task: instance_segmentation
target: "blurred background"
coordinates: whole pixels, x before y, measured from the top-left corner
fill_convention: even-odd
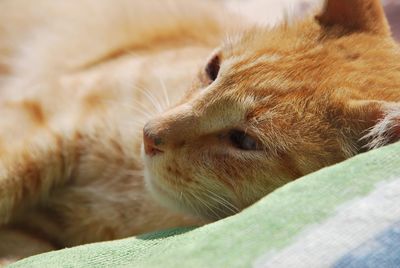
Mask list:
[[[276,25],[286,17],[290,19],[305,16],[323,4],[323,0],[221,0],[224,1],[228,8],[247,17],[250,20],[259,23],[270,25]],[[400,41],[400,0],[381,0],[383,4],[391,26],[393,34],[396,39]]]

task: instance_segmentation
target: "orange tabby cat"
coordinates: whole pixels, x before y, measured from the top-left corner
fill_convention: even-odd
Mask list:
[[[163,204],[205,219],[214,220],[236,213],[280,186],[301,176],[350,157],[358,153],[396,141],[400,133],[397,122],[400,117],[400,49],[392,38],[379,0],[328,0],[321,15],[291,25],[285,24],[274,29],[254,27],[244,31],[231,31],[237,18],[220,13],[218,4],[199,1],[119,1],[117,5],[108,0],[65,1],[39,0],[32,6],[18,0],[2,2],[0,8],[1,27],[0,59],[1,85],[0,152],[0,253],[0,258],[12,260],[53,249],[96,241],[120,238],[162,228],[200,223],[198,219],[174,213],[156,204],[144,188],[144,180],[150,193]],[[162,110],[159,99],[176,99],[184,90],[188,90],[181,100],[142,126],[153,111]],[[224,31],[235,32],[210,56],[207,65],[204,60],[224,36]],[[37,5],[46,7],[47,17]],[[142,146],[143,162],[139,157]]]

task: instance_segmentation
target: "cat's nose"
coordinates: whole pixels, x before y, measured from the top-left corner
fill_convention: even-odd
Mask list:
[[[163,151],[161,148],[161,146],[163,142],[161,138],[151,133],[149,124],[144,125],[143,134],[143,141],[145,154],[149,156],[155,156],[155,155],[163,153]]]

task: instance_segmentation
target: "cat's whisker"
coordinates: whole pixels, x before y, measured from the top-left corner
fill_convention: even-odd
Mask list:
[[[131,104],[130,104],[123,102],[115,100],[101,100],[102,102],[112,104],[118,106],[129,107],[127,108],[136,107]],[[140,105],[140,109],[141,107],[142,109],[147,111],[147,109],[144,109],[148,107],[143,107],[143,104],[140,103],[136,100],[132,99],[132,101]]]
[[[235,209],[228,206],[228,204],[232,206],[234,206],[228,202],[229,203],[226,203],[222,202],[222,199],[217,199],[219,196],[212,192],[207,189],[210,193],[211,193],[216,197],[213,197],[208,194],[203,192],[204,195],[205,193],[205,197],[214,200],[219,205],[217,205],[209,202],[206,201],[208,200],[201,199],[199,198],[200,201],[204,201],[202,203],[208,207],[211,211],[214,211],[214,215],[217,215],[219,219],[222,216],[215,212],[214,208],[215,209],[219,211],[225,215],[226,213],[227,212],[222,209],[224,208],[228,209],[230,211],[234,214],[235,214],[240,211],[236,207]],[[221,206],[217,206],[222,204],[222,208]],[[224,198],[223,200],[224,200],[227,202]]]
[[[131,84],[130,87],[134,90],[136,90],[143,94],[143,95],[145,98],[157,111],[158,113],[160,108],[159,101],[149,92],[151,92],[150,90],[140,86],[136,84]],[[136,103],[141,106],[143,106],[143,102],[138,102],[140,101],[136,100]],[[150,111],[151,109],[152,111],[151,107],[148,107]]]
[[[164,81],[162,78],[163,77],[159,74],[157,74],[157,77],[160,83],[162,91],[163,91],[163,98],[161,98],[161,102],[158,97],[155,96],[154,98],[158,100],[156,101],[160,104],[162,112],[163,111],[170,106],[170,100],[168,95],[168,91]],[[160,61],[157,62],[161,63]]]
[[[138,90],[146,96],[148,100],[149,100],[157,111],[158,113],[162,113],[163,111],[162,105],[161,105],[159,100],[152,94],[150,90],[143,87],[144,88],[137,86],[139,85],[132,85],[133,88]]]
[[[134,109],[142,114],[146,116],[146,118],[142,118],[142,120],[146,121],[152,117],[156,115],[156,113],[152,113],[150,109],[143,108],[143,105],[142,107],[130,106],[131,109]],[[128,104],[127,107],[129,108]]]
[[[227,211],[223,209],[228,209],[230,211],[234,214],[235,214],[239,211],[236,211],[231,208],[230,208],[226,205],[220,201],[205,193],[206,198],[210,198],[217,203],[218,204],[216,204],[209,202],[207,203],[211,206],[219,211],[224,215],[227,215]]]
[[[238,213],[240,210],[240,209],[230,202],[222,197],[217,195],[215,195],[215,199],[216,198],[221,201],[219,202],[222,204],[226,207],[231,211],[234,213]]]
[[[131,106],[128,107],[128,108],[134,111],[136,111],[140,113],[148,119],[152,117],[153,115],[150,113],[140,109],[139,107]]]
[[[191,199],[184,195],[182,195],[182,199],[184,204],[185,202],[188,206],[192,208],[194,213],[201,217],[202,215],[202,214],[198,209],[193,203],[191,200]],[[192,198],[196,199],[195,197]]]
[[[150,91],[142,90],[142,92],[152,104],[158,113],[161,113],[162,111],[162,106],[156,98],[150,93],[148,92]]]
[[[192,192],[190,194],[198,201],[206,207],[210,212],[216,216],[216,219],[219,219],[220,217],[221,216],[217,214],[213,208],[209,206],[209,205],[206,201],[201,198],[196,194]]]
[[[165,84],[163,79],[160,76],[159,79],[161,86],[164,96],[164,101],[165,99],[166,107],[164,108],[168,108],[170,105],[170,101],[167,91],[168,93],[168,91]]]
[[[150,113],[142,107],[137,107],[130,104],[124,103],[119,102],[111,100],[103,100],[103,102],[108,103],[114,103],[120,106],[123,106],[129,109],[131,109],[140,113],[148,119],[152,117],[154,115]]]
[[[203,190],[205,190],[210,194],[226,202],[227,204],[228,205],[237,210],[240,210],[237,207],[227,200],[221,196],[214,192],[206,188]]]
[[[221,196],[216,193],[213,192],[208,189],[204,189],[209,193],[208,196],[208,197],[212,199],[225,207],[231,211],[231,212],[236,213],[240,211],[236,206]]]
[[[218,199],[217,198],[210,195],[207,195],[207,198],[209,198],[216,202],[218,205],[222,205],[222,207],[227,209],[234,214],[238,212],[238,211],[235,210],[224,203],[223,204],[222,200]]]

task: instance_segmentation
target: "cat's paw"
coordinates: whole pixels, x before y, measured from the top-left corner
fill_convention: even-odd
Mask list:
[[[392,108],[386,112],[384,117],[380,120],[369,130],[368,134],[363,137],[363,139],[368,141],[366,147],[370,149],[378,148],[379,147],[396,142],[400,139],[400,108]]]

